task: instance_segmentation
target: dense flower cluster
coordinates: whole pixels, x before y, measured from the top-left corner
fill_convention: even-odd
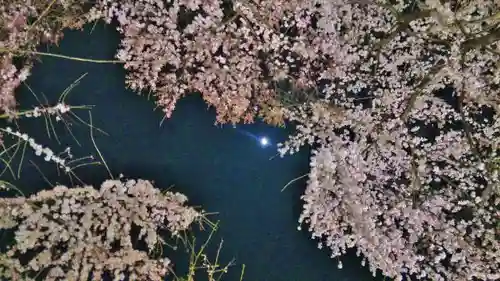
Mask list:
[[[41,43],[57,43],[62,37],[62,30],[68,27],[75,28],[79,28],[85,23],[83,15],[84,15],[80,1],[71,0],[61,1],[48,1],[36,0],[32,1],[8,0],[2,0],[0,3],[0,114],[11,113],[16,106],[16,102],[14,94],[15,89],[29,76],[32,64],[31,61],[31,52]],[[13,60],[15,56],[21,55],[25,58],[23,63],[14,64]]]
[[[88,280],[89,276],[94,280],[101,280],[105,276],[110,276],[117,280],[123,280],[126,275],[132,280],[164,280],[164,276],[171,271],[171,261],[164,257],[155,257],[155,251],[163,247],[166,243],[159,234],[161,230],[170,232],[174,237],[189,228],[191,224],[201,218],[201,213],[190,207],[185,206],[187,198],[180,193],[163,192],[153,187],[151,182],[144,180],[110,180],[103,182],[99,191],[91,186],[72,188],[57,186],[50,190],[44,190],[30,197],[4,198],[0,199],[0,229],[15,229],[15,244],[7,252],[0,255],[0,276],[13,280],[34,280],[34,275],[42,274],[43,280]],[[136,248],[138,240],[146,245],[145,249]],[[133,235],[135,228],[138,234]]]
[[[25,66],[19,71],[13,64],[12,60],[12,56],[0,54],[0,112],[12,115],[12,112],[16,106],[15,89],[26,79],[29,74],[30,70],[30,66]]]
[[[342,53],[343,59],[334,61],[331,69],[327,69],[322,73],[321,98],[316,101],[287,109],[286,117],[298,123],[298,133],[281,146],[281,153],[295,152],[303,144],[313,144],[309,182],[303,198],[305,204],[299,222],[308,224],[313,237],[320,239],[319,246],[332,249],[332,257],[338,257],[354,246],[368,263],[373,274],[379,268],[383,274],[400,280],[410,274],[419,279],[444,280],[498,280],[500,276],[500,195],[498,168],[500,126],[499,95],[500,70],[498,63],[500,56],[500,7],[498,1],[483,0],[445,3],[436,0],[414,1],[369,1],[319,0],[316,7],[319,14],[318,29],[339,45],[333,52]]]
[[[325,52],[335,47],[326,43],[314,29],[308,27],[314,24],[313,3],[307,4],[302,1],[282,1],[210,0],[206,1],[178,0],[167,1],[159,0],[120,1],[100,0],[97,7],[90,12],[90,20],[104,18],[108,23],[115,19],[118,23],[118,29],[124,36],[116,57],[125,62],[125,67],[128,71],[127,83],[130,88],[140,91],[152,91],[157,98],[158,105],[163,109],[167,117],[171,115],[177,100],[186,93],[199,92],[208,104],[215,107],[217,114],[217,122],[222,123],[251,122],[260,109],[273,102],[272,98],[276,95],[276,82],[289,79],[296,87],[311,87],[318,76],[319,70],[326,67]]]

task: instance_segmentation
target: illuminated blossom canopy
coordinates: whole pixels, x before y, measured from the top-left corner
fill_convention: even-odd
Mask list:
[[[285,119],[297,123],[297,132],[279,147],[281,154],[294,153],[307,143],[313,146],[308,186],[303,196],[304,208],[298,222],[305,223],[320,247],[328,247],[337,259],[349,248],[355,247],[373,273],[379,270],[385,275],[401,280],[408,273],[419,279],[464,281],[473,279],[496,280],[500,278],[499,219],[500,215],[498,138],[500,131],[499,106],[500,72],[500,3],[495,0],[449,1],[427,0],[171,0],[99,0],[84,17],[88,21],[102,19],[109,23],[114,22],[123,37],[116,55],[127,71],[126,85],[139,92],[152,92],[167,117],[171,115],[178,100],[184,95],[197,92],[216,110],[218,123],[252,122],[257,116],[272,124],[281,124]],[[5,3],[2,18],[3,29],[2,49],[34,48],[26,42],[58,39],[51,26],[40,24],[30,33],[27,18],[40,16],[44,6],[30,9],[14,1]],[[29,65],[19,68],[14,65],[12,52],[0,56],[0,106],[7,114],[15,105],[13,90],[29,75]],[[78,2],[60,0],[55,6],[77,15]]]

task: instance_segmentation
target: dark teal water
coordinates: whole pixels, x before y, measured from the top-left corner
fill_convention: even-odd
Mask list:
[[[236,264],[223,280],[239,280],[241,263],[246,265],[245,280],[258,281],[355,281],[374,280],[352,255],[343,259],[344,269],[338,270],[335,261],[329,258],[328,252],[318,250],[306,231],[297,231],[297,221],[301,208],[300,196],[305,188],[305,180],[298,181],[281,193],[281,188],[291,180],[308,172],[309,156],[307,149],[293,156],[268,160],[277,153],[273,147],[263,148],[247,133],[257,136],[267,135],[273,143],[284,140],[291,129],[274,128],[260,123],[234,128],[230,126],[214,127],[215,113],[203,103],[199,96],[192,95],[180,101],[172,118],[159,125],[163,116],[160,111],[153,111],[154,103],[124,88],[124,73],[120,65],[85,63],[55,58],[43,57],[27,82],[40,98],[45,95],[52,105],[64,89],[84,73],[88,73],[78,86],[74,88],[68,98],[70,104],[96,105],[92,112],[94,125],[107,132],[109,137],[96,133],[96,142],[110,168],[115,176],[122,172],[126,177],[154,180],[158,187],[168,187],[175,184],[174,189],[188,195],[192,204],[201,206],[207,211],[220,213],[211,219],[220,221],[220,228],[212,243],[214,247],[223,237],[222,261],[228,262],[234,257]],[[75,31],[68,32],[59,47],[42,50],[73,56],[98,59],[112,59],[120,38],[111,26],[98,25],[92,33]],[[61,134],[61,146],[47,136],[43,120],[21,121],[22,129],[40,142],[62,150],[70,143],[75,157],[95,154],[86,126],[74,126],[73,131],[82,146],[78,148],[67,134]],[[25,160],[21,180],[16,182],[27,194],[47,187],[39,172]],[[93,166],[77,170],[78,176],[87,183],[97,185],[109,177],[103,166]],[[67,179],[58,176],[54,166],[42,163],[42,159],[28,157],[38,164],[49,181],[67,183]],[[22,108],[30,108],[36,101],[24,85],[17,94]],[[182,271],[185,267],[180,259],[176,268]],[[216,246],[208,252],[213,254]],[[84,111],[82,117],[88,117]]]

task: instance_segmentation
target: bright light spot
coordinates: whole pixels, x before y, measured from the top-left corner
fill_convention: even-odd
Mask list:
[[[269,145],[269,141],[267,137],[262,137],[261,136],[260,141],[261,146],[265,147],[265,146]]]

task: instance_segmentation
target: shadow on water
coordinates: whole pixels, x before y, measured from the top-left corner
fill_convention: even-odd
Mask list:
[[[96,105],[92,112],[94,125],[109,133],[109,137],[96,133],[95,141],[115,176],[122,172],[126,177],[154,180],[157,186],[165,188],[174,185],[174,189],[188,195],[192,204],[201,206],[207,211],[220,213],[211,219],[220,220],[220,228],[209,252],[213,254],[220,239],[223,238],[222,260],[227,262],[234,258],[237,264],[223,280],[239,280],[241,264],[246,264],[245,280],[258,281],[311,281],[330,280],[334,281],[373,280],[367,270],[362,268],[357,258],[344,258],[344,270],[338,270],[335,261],[330,259],[327,251],[319,251],[306,231],[297,231],[297,221],[301,207],[300,197],[306,181],[298,181],[281,193],[281,188],[292,179],[307,173],[309,152],[305,149],[296,155],[283,158],[273,157],[277,151],[271,147],[263,148],[253,139],[229,126],[214,127],[215,113],[205,105],[200,97],[195,95],[189,96],[180,101],[172,117],[159,126],[162,116],[161,111],[153,111],[153,102],[124,89],[125,72],[120,65],[86,63],[47,57],[43,57],[27,82],[38,96],[45,95],[53,105],[62,91],[84,73],[89,73],[71,92],[68,98],[68,104]],[[112,59],[119,41],[119,36],[112,26],[99,25],[91,32],[68,31],[59,47],[52,47],[42,50],[73,56],[98,59]],[[41,143],[47,144],[56,151],[71,144],[74,157],[85,156],[95,152],[86,126],[73,127],[73,131],[82,146],[78,148],[67,134],[61,136],[61,145],[47,138],[43,120],[23,121],[22,128]],[[22,178],[16,182],[27,194],[48,187],[37,170],[25,161]],[[270,127],[264,124],[259,123],[238,128],[254,135],[265,135],[274,142],[283,141],[291,130]],[[85,183],[97,185],[109,177],[103,166],[87,166],[76,171],[79,176]],[[60,180],[55,171],[55,167],[33,157],[52,184],[57,181],[67,184],[68,180]],[[28,108],[37,103],[26,87],[22,86],[17,94],[22,108]],[[180,271],[186,268],[181,262],[176,262]]]

